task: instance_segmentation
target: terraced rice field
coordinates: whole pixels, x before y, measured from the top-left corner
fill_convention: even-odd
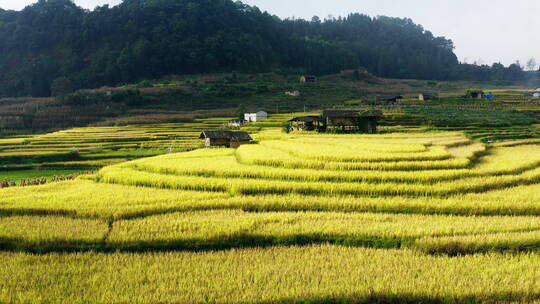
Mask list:
[[[80,177],[76,180],[33,187],[0,189],[0,302],[67,303],[266,303],[478,302],[528,302],[540,300],[540,282],[538,278],[540,238],[540,144],[530,139],[487,146],[470,140],[460,132],[394,133],[375,135],[323,135],[296,133],[284,134],[278,129],[265,127],[256,135],[257,143],[235,149],[204,149],[140,159],[107,166],[94,175]]]
[[[12,176],[23,178],[44,177],[52,175],[63,175],[66,170],[77,172],[84,172],[101,168],[108,165],[124,162],[128,160],[174,152],[186,151],[201,147],[202,143],[198,138],[201,131],[221,128],[227,120],[226,118],[209,118],[196,120],[192,123],[175,123],[148,125],[138,125],[118,127],[96,127],[78,128],[29,137],[0,139],[0,180],[5,179],[18,180]]]

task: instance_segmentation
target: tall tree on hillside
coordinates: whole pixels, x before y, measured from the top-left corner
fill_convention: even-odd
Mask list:
[[[527,62],[526,66],[528,71],[534,71],[536,69],[537,65],[536,59],[533,57],[531,57]]]
[[[58,97],[61,96],[71,93],[74,91],[72,82],[69,78],[65,77],[61,77],[56,79],[52,82],[51,89],[52,96]]]

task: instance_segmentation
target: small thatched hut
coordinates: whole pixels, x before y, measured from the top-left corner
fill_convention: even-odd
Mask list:
[[[236,148],[244,144],[249,144],[253,140],[249,134],[241,131],[237,132],[229,131],[203,131],[199,138],[201,139],[205,139],[205,147],[223,147]]]

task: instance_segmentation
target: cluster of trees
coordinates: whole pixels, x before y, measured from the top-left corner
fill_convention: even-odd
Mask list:
[[[91,11],[80,8],[70,0],[40,0],[21,11],[0,10],[0,96],[47,96],[64,93],[77,89],[110,86],[173,74],[184,74],[229,71],[259,72],[274,69],[298,69],[318,75],[334,73],[344,69],[364,68],[371,73],[383,77],[430,79],[452,79],[483,78],[484,73],[499,75],[501,67],[483,67],[460,65],[454,53],[452,40],[436,37],[409,19],[382,17],[373,18],[365,15],[353,14],[348,17],[321,21],[317,16],[310,20],[282,19],[237,1],[225,0],[127,0],[115,7],[101,6]],[[503,68],[503,78],[514,78],[514,67]]]
[[[540,71],[525,71],[519,62],[512,64],[507,67],[500,63],[495,63],[491,66],[487,65],[483,65],[462,63],[453,69],[453,74],[451,75],[451,79],[465,80],[488,81],[506,82],[511,81],[523,81],[533,79],[538,79],[540,75]]]

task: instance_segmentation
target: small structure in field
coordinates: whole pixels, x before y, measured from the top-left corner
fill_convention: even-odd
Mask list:
[[[236,148],[244,144],[249,144],[253,140],[249,134],[241,131],[237,132],[229,131],[203,131],[199,138],[205,140],[205,147],[223,147]]]
[[[471,91],[467,92],[467,97],[474,99],[484,99],[485,95],[484,91],[478,90],[473,90],[475,91]]]
[[[402,101],[400,100],[404,99],[404,97],[400,95],[392,97],[386,99],[387,102],[395,102],[393,103],[397,102]]]
[[[317,82],[318,79],[317,76],[313,75],[304,75],[300,77],[300,82],[303,83]]]
[[[324,121],[322,117],[320,116],[304,116],[300,117],[296,117],[290,120],[289,119],[290,124],[290,128],[293,130],[303,130],[308,131],[321,130],[324,125]]]
[[[231,128],[239,128],[245,125],[248,122],[244,119],[233,119],[228,122],[227,126]]]
[[[382,111],[378,110],[357,111],[353,110],[327,110],[323,112],[323,118],[326,130],[330,130],[360,132],[371,134],[377,133],[378,120],[383,117]]]
[[[286,91],[285,94],[286,95],[294,97],[298,97],[301,96],[300,91],[296,90],[289,90],[291,91]]]
[[[245,121],[249,123],[250,122],[259,122],[268,119],[268,114],[266,111],[260,110],[253,110],[255,111],[250,111],[245,113],[244,116]]]
[[[424,93],[420,93],[422,94],[419,94],[418,100],[421,101],[429,101],[431,99],[431,95]]]

